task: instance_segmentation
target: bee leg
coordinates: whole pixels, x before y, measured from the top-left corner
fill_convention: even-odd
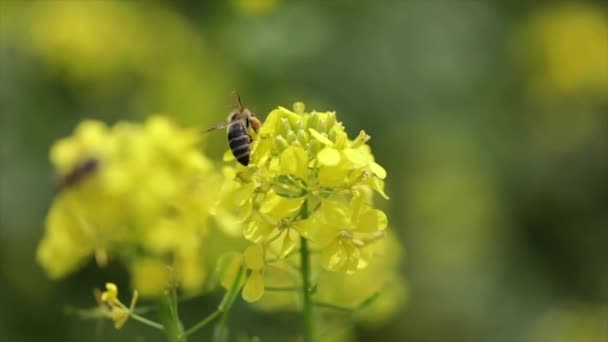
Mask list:
[[[252,128],[256,133],[258,133],[262,125],[261,121],[256,117],[250,117],[248,121],[248,122]]]
[[[203,132],[206,133],[210,132],[217,129],[223,129],[227,127],[228,125],[229,124],[221,123],[223,124],[218,124],[214,125],[211,127],[204,130]]]

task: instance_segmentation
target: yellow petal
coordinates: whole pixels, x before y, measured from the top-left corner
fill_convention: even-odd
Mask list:
[[[376,209],[369,209],[362,212],[359,216],[357,224],[355,230],[366,233],[370,233],[384,230],[387,226],[387,217],[385,213],[380,210]]]
[[[292,230],[288,229],[287,231],[286,229],[285,235],[283,239],[281,250],[281,257],[285,257],[288,254],[295,248],[296,244],[294,240],[290,236]]]
[[[237,206],[241,206],[247,202],[252,196],[252,194],[255,189],[255,183],[253,182],[248,182],[250,183],[241,184],[235,192],[233,196],[234,200],[234,205]]]
[[[241,294],[243,299],[250,303],[258,301],[262,297],[264,293],[264,282],[263,273],[260,271],[253,271],[247,280],[242,290]]]
[[[238,215],[239,219],[241,223],[246,221],[250,216],[253,210],[253,205],[252,200],[248,200],[239,208]]]
[[[122,328],[128,319],[129,317],[129,311],[121,308],[113,308],[110,317],[113,320],[115,329],[119,329]]]
[[[107,293],[113,297],[116,298],[118,294],[118,290],[117,286],[113,283],[106,283],[105,285]]]
[[[390,199],[389,198],[385,192],[384,189],[385,182],[380,179],[373,176],[370,180],[370,186],[381,195],[381,196],[386,199]]]
[[[245,265],[252,270],[257,271],[263,269],[265,264],[263,252],[261,247],[257,244],[253,244],[246,248],[243,254],[244,258]]]
[[[249,240],[253,242],[258,242],[261,240],[273,231],[275,227],[274,225],[267,222],[260,218],[255,218],[248,224],[244,231],[244,237]]]
[[[342,245],[342,241],[338,238],[337,238],[324,249],[321,254],[321,262],[322,266],[331,271],[336,271],[340,270],[346,261],[346,255],[344,249]]]
[[[230,161],[235,160],[235,158],[231,150],[229,149],[225,151],[222,158],[224,162],[225,161]]]
[[[77,128],[75,134],[78,141],[81,146],[86,150],[90,150],[96,148],[102,148],[106,137],[107,127],[104,122],[93,120],[84,120]]]
[[[352,163],[354,167],[362,167],[368,164],[369,162],[369,157],[359,149],[345,149],[343,152],[347,159]]]
[[[322,166],[319,171],[319,182],[321,186],[330,188],[335,187],[339,187],[343,185],[347,182],[352,169],[346,162],[342,162],[337,165],[333,166]]]
[[[218,262],[217,273],[221,284],[223,288],[229,289],[235,280],[237,276],[239,269],[242,265],[243,260],[242,255],[235,253],[229,253],[221,256]]]
[[[309,128],[308,130],[312,137],[319,141],[320,142],[328,146],[333,146],[334,144],[333,142],[314,129],[313,128]]]
[[[300,209],[305,198],[288,198],[277,195],[273,190],[266,195],[262,204],[259,210],[261,214],[267,215],[274,219],[275,221],[289,216],[297,213]]]
[[[380,165],[375,162],[371,162],[370,165],[370,169],[374,175],[380,179],[385,179],[387,174],[386,170]]]
[[[79,157],[79,147],[74,139],[68,138],[63,138],[54,143],[50,151],[50,158],[55,167],[59,172],[61,174],[68,172],[75,164]]]
[[[303,148],[296,146],[291,146],[284,151],[283,151],[279,157],[279,161],[280,171],[283,174],[294,175],[301,179],[306,180],[308,177],[308,154]]]
[[[331,166],[337,165],[340,161],[341,157],[339,151],[333,148],[329,147],[326,147],[320,151],[317,155],[317,159],[322,165]]]
[[[321,208],[321,218],[324,223],[339,227],[340,230],[344,228],[349,224],[348,208],[346,204],[334,201],[324,201]]]
[[[346,261],[340,271],[343,271],[348,274],[352,274],[359,268],[360,252],[358,248],[351,242],[346,242],[344,245],[344,249],[346,257]]]

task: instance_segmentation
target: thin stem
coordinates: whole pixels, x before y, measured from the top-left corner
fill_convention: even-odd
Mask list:
[[[304,328],[304,342],[314,342],[314,327],[313,304],[310,291],[311,286],[310,281],[310,260],[307,240],[303,237],[301,237],[301,246],[300,250],[301,260],[302,290],[303,300]]]
[[[350,311],[350,319],[344,323],[340,325],[335,329],[331,328],[320,335],[321,340],[329,340],[331,336],[340,334],[341,333],[355,324],[354,318],[360,313],[370,307],[380,296],[380,292],[376,292],[371,295],[365,299],[356,307]],[[332,303],[328,305],[334,306]]]
[[[217,318],[222,312],[216,309],[215,311],[193,326],[187,330],[183,333],[183,336],[187,337],[188,336],[199,330]]]
[[[235,294],[238,290],[243,271],[242,266],[237,273],[237,275],[234,280],[229,289],[224,295],[220,304],[216,310],[209,315],[204,318],[199,322],[184,332],[182,336],[186,337],[194,333],[207,325],[220,316],[220,315],[225,314],[230,307],[229,302],[234,300]]]
[[[130,317],[135,320],[140,322],[151,327],[159,330],[163,330],[165,329],[163,325],[161,324],[148,319],[133,312],[130,312]]]
[[[240,287],[241,279],[244,271],[244,267],[240,267],[236,277],[229,290],[226,294],[219,306],[219,310],[222,314],[214,335],[214,341],[219,342],[227,341],[226,323],[228,318],[229,312],[237,296],[238,291]]]
[[[290,287],[267,287],[269,286],[265,287],[265,291],[284,292],[288,292],[297,291],[302,289],[302,287],[295,287],[297,286]]]
[[[314,305],[320,307],[337,310],[340,311],[350,312],[357,309],[354,309],[337,305],[329,303],[314,301]]]

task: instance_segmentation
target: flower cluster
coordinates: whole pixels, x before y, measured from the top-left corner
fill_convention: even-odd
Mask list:
[[[119,123],[111,128],[99,121],[83,121],[72,136],[60,140],[51,148],[50,157],[58,175],[59,192],[47,216],[45,234],[38,248],[37,259],[51,277],[59,278],[73,271],[93,254],[102,265],[108,257],[120,260],[129,270],[135,287],[144,295],[155,295],[164,289],[172,273],[183,288],[192,291],[200,289],[204,284],[208,267],[213,261],[206,261],[206,251],[202,244],[208,233],[210,212],[216,201],[215,194],[219,189],[223,177],[215,171],[213,165],[199,150],[200,134],[195,130],[179,128],[166,118],[155,115],[142,124]],[[173,270],[167,267],[169,259]]]
[[[363,130],[352,140],[334,112],[306,112],[303,103],[295,103],[293,111],[280,107],[269,114],[252,145],[250,165],[224,166],[220,172],[200,151],[200,130],[181,129],[162,116],[151,117],[143,124],[119,123],[111,127],[97,121],[83,121],[71,136],[60,140],[51,148],[50,158],[57,172],[57,196],[48,213],[45,234],[38,248],[38,261],[52,278],[59,278],[75,270],[93,255],[102,266],[110,259],[124,263],[132,278],[131,286],[137,290],[129,307],[118,300],[118,288],[110,282],[98,297],[99,307],[86,313],[91,317],[108,317],[120,328],[130,318],[163,331],[173,340],[185,338],[221,315],[217,336],[227,334],[222,323],[239,291],[243,299],[262,309],[293,309],[301,305],[310,313],[315,304],[351,313],[352,320],[373,322],[394,312],[405,295],[404,283],[395,271],[398,265],[399,249],[393,235],[385,233],[388,223],[386,214],[372,204],[375,194],[388,198],[384,192],[385,170],[375,161],[368,142],[370,138]],[[217,310],[188,329],[184,329],[177,315],[177,286],[188,292],[201,291],[209,279],[217,279],[227,290]],[[161,322],[155,322],[133,311],[139,294],[150,297],[162,294],[166,288],[167,295],[159,308],[171,314],[160,314]],[[309,314],[303,334],[306,341],[315,339],[314,316]],[[208,277],[208,268],[214,264],[218,265],[216,277]],[[327,328],[339,328],[341,323],[329,320],[323,323]],[[224,159],[234,158],[228,150]]]
[[[602,9],[589,3],[568,2],[557,6],[548,6],[531,16],[529,22],[524,24],[518,32],[516,41],[519,54],[528,69],[531,76],[530,83],[534,95],[558,99],[562,97],[597,95],[601,98],[605,98],[608,87],[608,69],[605,64],[608,54],[608,44],[606,44],[606,35],[608,31],[608,19]]]
[[[370,255],[368,245],[384,236],[384,231],[387,226],[387,218],[384,212],[373,207],[372,200],[374,190],[387,199],[383,189],[386,172],[374,159],[367,141],[370,137],[362,131],[355,139],[349,139],[343,125],[337,120],[335,112],[306,112],[303,103],[295,103],[293,111],[280,107],[269,114],[253,146],[251,163],[248,168],[238,166],[234,173],[235,184],[232,189],[236,199],[232,204],[240,206],[240,214],[244,222],[244,237],[253,242],[266,263],[287,258],[297,250],[301,239],[308,241],[312,251],[319,254],[318,263],[329,271],[351,274],[367,266]],[[249,288],[243,297],[251,301],[259,299],[264,289],[264,279],[256,274],[255,289]],[[257,267],[254,272],[263,273],[263,268]],[[245,260],[252,258],[244,253]]]

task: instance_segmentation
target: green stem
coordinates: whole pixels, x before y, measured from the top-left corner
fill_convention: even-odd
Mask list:
[[[217,318],[221,315],[226,315],[238,291],[241,277],[242,277],[243,269],[244,268],[240,267],[236,277],[228,291],[224,295],[220,304],[216,310],[209,315],[204,318],[199,322],[184,332],[182,336],[186,337],[194,333],[207,325]]]
[[[239,288],[240,288],[241,280],[244,271],[244,267],[240,267],[236,277],[229,290],[225,295],[220,304],[218,309],[222,314],[219,322],[214,333],[214,342],[222,342],[227,341],[228,333],[227,335],[226,323],[228,318],[229,312],[237,296]]]
[[[313,302],[315,306],[331,309],[335,310],[340,311],[350,312],[354,310],[354,309],[337,305],[329,303],[314,301],[316,302]]]
[[[133,312],[130,312],[130,317],[135,320],[140,322],[153,328],[160,330],[164,330],[164,326],[161,324],[148,319]]]
[[[202,320],[184,332],[183,336],[187,337],[188,336],[199,330],[211,322],[218,317],[221,313],[221,311],[217,310],[214,311],[214,312],[207,316]]]
[[[288,292],[297,291],[303,289],[300,287],[265,287],[265,291],[284,292]]]
[[[158,314],[161,322],[164,327],[165,334],[169,342],[186,342],[186,338],[182,336],[183,330],[183,326],[180,320],[179,321],[178,310],[176,300],[176,295],[171,291],[175,291],[175,288],[171,287],[165,295],[161,297],[157,305],[158,307]]]
[[[301,237],[301,246],[300,250],[301,260],[302,290],[303,300],[304,328],[304,342],[314,342],[314,327],[313,304],[310,291],[311,286],[310,279],[310,260],[307,240],[303,237]]]

